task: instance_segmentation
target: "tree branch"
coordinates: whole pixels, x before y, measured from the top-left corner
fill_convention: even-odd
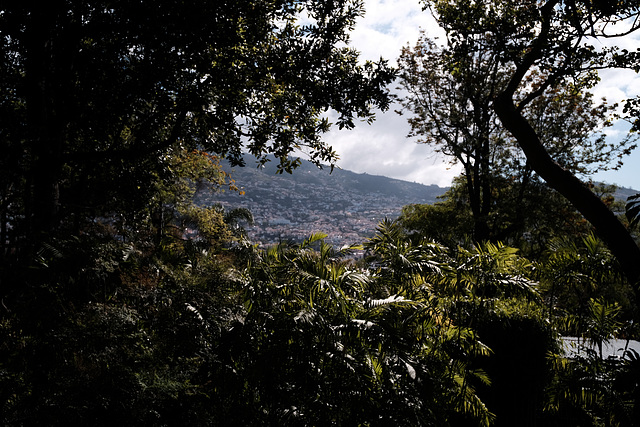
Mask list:
[[[516,139],[534,170],[553,188],[569,200],[572,204],[594,227],[599,237],[603,240],[620,263],[627,278],[632,284],[636,284],[640,279],[640,250],[626,228],[600,199],[583,183],[579,179],[556,163],[545,149],[537,134],[527,121],[517,110],[509,93],[504,92],[498,96],[494,102],[494,108],[498,116],[505,127]]]

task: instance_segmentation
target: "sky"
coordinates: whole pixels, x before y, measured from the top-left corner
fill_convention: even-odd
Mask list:
[[[378,111],[373,125],[359,123],[354,130],[334,130],[325,136],[325,140],[339,155],[338,167],[360,173],[385,176],[428,185],[435,184],[442,187],[449,186],[453,178],[461,172],[459,166],[452,166],[448,159],[432,152],[429,146],[417,143],[407,138],[409,127],[406,121],[407,117],[396,114],[393,107],[383,113]],[[366,15],[358,21],[355,29],[351,34],[351,46],[360,51],[362,60],[378,60],[381,56],[395,66],[402,47],[416,43],[422,28],[431,37],[443,36],[442,31],[427,11],[422,11],[419,0],[365,0]],[[604,95],[609,102],[618,102],[625,98],[640,95],[640,76],[629,70],[614,70],[601,73],[602,82],[593,90],[597,100]],[[592,179],[635,189],[640,189],[640,149],[636,149],[625,161],[625,165],[620,170],[597,173]],[[640,47],[640,34],[618,43],[630,50]],[[625,126],[621,123],[610,130],[610,138],[618,138],[625,133]],[[394,93],[396,85],[390,85]]]

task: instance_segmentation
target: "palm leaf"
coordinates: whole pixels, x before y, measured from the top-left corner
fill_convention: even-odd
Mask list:
[[[626,216],[630,223],[630,227],[637,225],[640,220],[640,193],[634,195],[627,198],[626,211]]]
[[[374,299],[367,301],[367,305],[372,308],[373,308],[384,305],[390,304],[408,302],[412,302],[408,300],[407,300],[402,296],[397,295],[393,295],[389,297],[384,299]]]
[[[312,233],[307,239],[306,238],[300,246],[302,248],[307,248],[314,244],[315,243],[321,241],[327,237],[328,235],[324,233],[318,232],[314,232],[316,233]]]

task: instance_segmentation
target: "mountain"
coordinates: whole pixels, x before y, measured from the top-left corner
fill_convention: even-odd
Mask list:
[[[618,187],[614,193],[614,197],[619,200],[625,202],[626,202],[627,198],[631,196],[635,195],[639,193],[639,191],[631,188],[622,187]]]
[[[432,203],[448,189],[433,185],[429,186],[380,176],[356,173],[336,168],[331,174],[328,167],[321,169],[306,161],[291,174],[276,174],[276,161],[271,161],[261,168],[255,167],[255,160],[246,158],[247,167],[226,168],[238,187],[244,191],[243,195],[233,191],[217,192],[203,189],[196,194],[196,202],[201,205],[221,204],[228,209],[243,207],[249,209],[254,216],[255,225],[246,227],[251,241],[265,245],[285,240],[301,241],[315,231],[328,234],[326,241],[335,245],[361,243],[374,234],[376,225],[385,218],[396,218],[404,205],[415,203]]]
[[[402,207],[408,204],[434,203],[438,196],[442,195],[449,189],[431,185],[424,185],[365,173],[361,174],[337,168],[330,174],[330,167],[320,168],[308,162],[304,162],[291,174],[277,174],[276,159],[259,168],[253,158],[245,157],[246,167],[223,166],[244,194],[231,191],[219,192],[203,189],[196,194],[196,203],[205,206],[219,203],[229,210],[240,207],[249,209],[254,216],[255,222],[253,226],[246,226],[251,242],[267,245],[287,240],[301,241],[312,233],[321,232],[328,234],[326,241],[337,246],[363,242],[374,234],[377,224],[385,218],[396,218],[400,213]],[[624,202],[629,195],[637,194],[636,190],[619,187],[613,196]]]

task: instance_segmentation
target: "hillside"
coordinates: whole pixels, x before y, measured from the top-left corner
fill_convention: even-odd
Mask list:
[[[626,201],[628,197],[638,194],[639,191],[631,188],[622,187],[618,187],[615,192],[614,195],[615,198],[621,201]]]
[[[265,245],[285,240],[301,241],[315,231],[328,234],[327,241],[336,245],[360,243],[372,236],[376,226],[383,218],[396,218],[404,205],[420,203],[432,203],[448,189],[432,185],[425,185],[369,174],[360,174],[337,168],[331,173],[329,167],[321,169],[306,161],[292,174],[276,174],[276,164],[274,160],[261,169],[252,158],[245,158],[247,166],[233,168],[225,166],[226,170],[245,193],[201,191],[196,195],[196,202],[201,205],[221,204],[229,209],[244,207],[251,211],[255,219],[255,225],[246,227],[253,242]],[[629,195],[637,194],[636,190],[619,187],[613,196],[624,202]]]
[[[326,240],[336,245],[360,243],[372,235],[378,222],[386,217],[396,218],[404,205],[412,203],[434,203],[447,189],[434,185],[428,186],[375,175],[361,174],[335,168],[331,174],[328,168],[320,169],[306,161],[292,174],[277,175],[274,162],[269,163],[263,168],[257,168],[253,160],[247,159],[247,167],[225,168],[245,194],[241,195],[229,191],[222,193],[202,191],[197,194],[197,204],[208,205],[218,203],[228,208],[246,207],[251,211],[255,219],[255,225],[247,228],[252,242],[268,244],[284,240],[302,240],[313,232],[323,232],[329,235]]]

